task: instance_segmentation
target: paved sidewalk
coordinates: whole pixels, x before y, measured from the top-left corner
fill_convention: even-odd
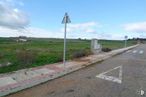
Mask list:
[[[0,75],[0,96],[8,95],[8,94],[20,91],[21,90],[34,86],[39,84],[56,78],[72,72],[78,70],[94,63],[96,63],[106,59],[112,56],[116,55],[133,48],[139,45],[134,45],[136,46],[133,46],[126,48],[115,50],[108,53],[103,53],[96,55],[91,55],[87,57],[81,58],[76,60],[68,61],[67,62],[65,66],[61,63],[51,64],[39,67],[27,69],[17,71],[12,73],[6,74],[4,74]]]

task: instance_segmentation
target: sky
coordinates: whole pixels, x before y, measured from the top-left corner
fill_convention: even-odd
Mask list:
[[[5,37],[26,36],[31,37],[54,38],[63,38],[64,36],[64,24],[61,23],[65,13],[67,12],[71,20],[71,21],[72,22],[67,25],[67,38],[72,38],[93,39],[91,38],[103,39],[122,40],[126,35],[130,38],[146,38],[146,0],[0,0],[0,37]]]

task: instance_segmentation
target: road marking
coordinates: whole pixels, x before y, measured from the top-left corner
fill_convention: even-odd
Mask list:
[[[99,78],[110,81],[115,82],[121,84],[122,82],[122,66],[117,66],[119,67],[116,67],[107,71],[100,74],[95,77]],[[113,71],[113,70],[117,70],[115,69],[119,69],[119,77],[117,78],[118,77],[108,76],[106,74]]]
[[[142,89],[140,92],[141,96],[145,95],[144,94],[144,91]]]
[[[137,93],[142,96],[146,93],[145,92],[144,90],[139,90]]]
[[[138,52],[140,53],[138,54],[143,54],[145,52],[142,50]]]
[[[137,53],[137,50],[134,50],[133,53]]]

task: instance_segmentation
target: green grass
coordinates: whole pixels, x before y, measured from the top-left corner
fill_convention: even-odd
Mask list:
[[[124,46],[124,41],[120,41],[108,40],[100,40],[99,42],[103,47],[104,48],[109,48],[114,49],[123,48]],[[127,44],[127,46],[131,46],[132,45],[137,43],[133,41],[128,41]]]
[[[63,51],[63,39],[52,39],[34,38],[30,38],[28,42],[21,42],[17,43],[14,38],[0,38],[0,64],[5,64],[6,62],[10,62],[13,64],[10,66],[4,67],[0,67],[0,73],[3,73],[15,71],[21,69],[28,68],[45,65],[45,64],[49,64],[58,62],[62,61]],[[89,52],[90,52],[90,40],[78,40],[71,39],[67,40],[67,60],[72,59],[72,54],[76,51],[81,50],[85,50]],[[113,49],[122,48],[124,45],[124,41],[100,40],[99,43],[101,43],[103,47],[105,47]],[[133,41],[128,41],[128,46],[133,45]],[[25,64],[25,58],[29,60],[27,64],[27,60]],[[32,58],[31,62],[29,62],[31,58]],[[23,55],[27,55],[25,57]],[[24,57],[24,61],[22,58]]]

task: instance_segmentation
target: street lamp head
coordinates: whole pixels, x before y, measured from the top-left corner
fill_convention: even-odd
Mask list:
[[[65,24],[64,37],[64,51],[63,58],[64,68],[65,70],[66,57],[66,37],[67,27],[67,23],[71,23],[70,19],[67,13],[65,13],[65,15],[62,21],[62,24]]]
[[[129,38],[127,37],[129,36],[125,36],[125,39]]]
[[[65,13],[65,15],[62,21],[62,24],[69,23],[71,23],[70,17],[69,17],[68,13]]]

